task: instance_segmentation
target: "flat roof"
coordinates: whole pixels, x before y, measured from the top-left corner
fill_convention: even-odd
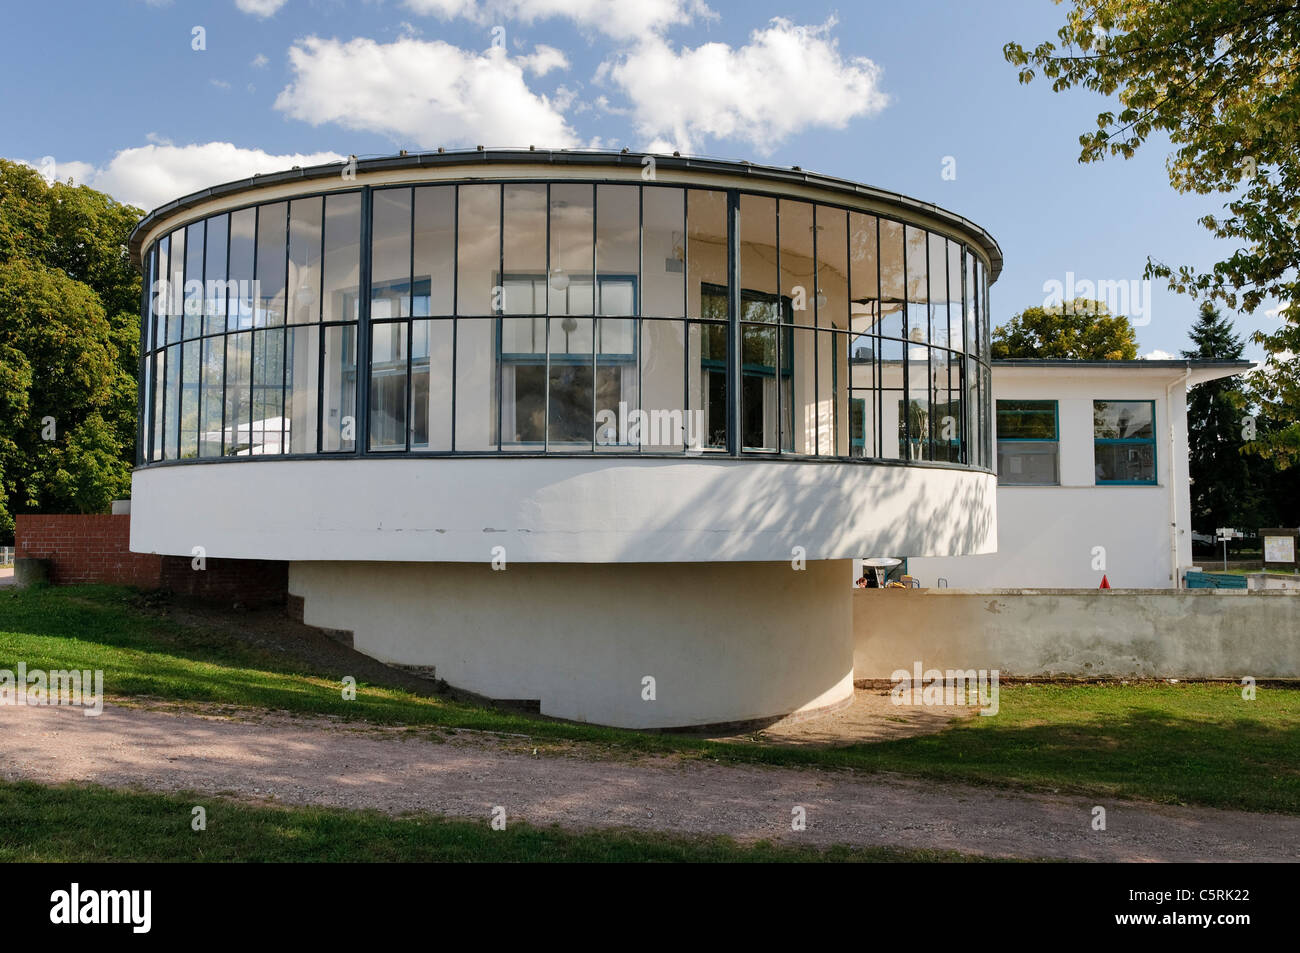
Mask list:
[[[871,200],[899,210],[923,212],[956,229],[966,232],[988,257],[991,266],[990,283],[996,281],[1003,267],[1002,249],[991,235],[976,223],[932,203],[836,177],[805,171],[799,166],[785,168],[755,164],[750,162],[640,152],[572,149],[480,149],[452,150],[356,159],[356,175],[406,169],[414,170],[459,165],[470,166],[520,164],[642,168],[644,158],[651,155],[657,168],[733,175],[768,184],[800,184]],[[338,176],[341,162],[330,163],[259,175],[214,186],[180,197],[149,212],[137,225],[129,238],[129,252],[139,262],[144,235],[158,222],[207,201],[269,186]]]
[[[1118,368],[1177,369],[1189,368],[1194,369],[1247,370],[1255,367],[1255,362],[1247,360],[1225,361],[1190,359],[1172,359],[1150,360],[1141,359],[1123,360],[1093,360],[1017,358],[1013,359],[993,359],[991,363],[993,367],[1015,367],[1038,368],[1052,367],[1069,368],[1097,368],[1114,369]]]

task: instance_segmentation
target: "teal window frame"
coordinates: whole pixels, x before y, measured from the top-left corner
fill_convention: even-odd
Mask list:
[[[994,462],[996,466],[1001,458],[1000,448],[1003,443],[1053,445],[1057,448],[1056,459],[1056,480],[1049,483],[1005,482],[999,466],[997,475],[999,486],[1061,486],[1060,461],[1059,399],[1025,399],[1009,398],[994,401],[994,412],[996,439]],[[1030,403],[1051,404],[1053,438],[1004,437],[1004,430],[1000,425],[1003,412],[1000,405],[1015,403]],[[1007,410],[1005,414],[1046,413],[1048,411],[1015,411]]]
[[[1152,399],[1125,399],[1093,400],[1094,418],[1094,478],[1096,486],[1159,486],[1159,472],[1158,449],[1156,438],[1157,428],[1156,401]],[[1095,476],[1096,470],[1096,448],[1100,445],[1150,445],[1152,452],[1152,477],[1148,480],[1103,480]],[[1097,403],[1108,404],[1120,404],[1124,403],[1145,404],[1151,406],[1151,438],[1101,438],[1096,436],[1095,412]]]

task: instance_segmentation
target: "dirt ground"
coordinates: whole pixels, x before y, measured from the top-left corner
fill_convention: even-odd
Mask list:
[[[1091,830],[1093,799],[1012,793],[881,775],[712,763],[675,757],[602,759],[582,746],[562,745],[533,749],[527,741],[462,731],[441,733],[357,726],[320,718],[202,714],[171,709],[109,705],[98,718],[70,708],[0,707],[0,778],[48,783],[89,782],[120,788],[196,792],[196,797],[219,795],[281,803],[376,809],[391,813],[428,812],[487,821],[494,806],[505,806],[509,818],[576,829],[612,827],[812,844],[884,845],[950,850],[1004,857],[1140,861],[1300,861],[1300,818],[1120,801],[1107,802],[1107,831]],[[792,809],[806,809],[807,830],[791,831]]]

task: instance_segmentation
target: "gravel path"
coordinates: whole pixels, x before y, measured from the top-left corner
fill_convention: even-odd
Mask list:
[[[590,757],[580,745],[534,752],[529,741],[460,732],[437,744],[428,734],[272,714],[249,719],[110,705],[99,718],[68,708],[0,707],[0,777],[51,783],[75,781],[162,791],[184,791],[398,813],[418,811],[488,820],[493,806],[505,806],[509,818],[573,828],[622,827],[818,844],[890,845],[1006,856],[1138,861],[1300,860],[1300,818],[1110,801],[1105,833],[1091,830],[1093,800],[1074,797],[1016,794],[879,775],[721,764],[662,757],[612,760]],[[807,830],[790,831],[794,806],[806,809]]]

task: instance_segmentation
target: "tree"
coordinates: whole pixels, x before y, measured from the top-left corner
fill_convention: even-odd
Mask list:
[[[1189,391],[1187,407],[1192,526],[1203,532],[1211,532],[1218,527],[1256,526],[1258,502],[1248,459],[1242,455],[1244,423],[1247,416],[1247,400],[1240,378],[1230,377],[1198,384]],[[1234,332],[1231,322],[1209,301],[1203,301],[1190,335],[1194,348],[1181,352],[1188,359],[1229,361],[1241,359],[1245,343]]]
[[[993,329],[991,352],[994,359],[1021,358],[1095,360],[1116,360],[1135,359],[1137,355],[1136,335],[1127,317],[1111,315],[1103,302],[1078,299],[1063,307],[1031,307],[1012,317],[1008,323]]]
[[[135,443],[140,280],[127,255],[127,237],[142,213],[92,189],[61,183],[47,185],[33,168],[0,159],[0,539],[12,536],[13,516],[25,512],[101,512],[129,490]]]
[[[1171,287],[1251,312],[1270,297],[1294,304],[1279,332],[1254,335],[1278,370],[1272,377],[1283,387],[1274,406],[1280,426],[1260,442],[1282,466],[1300,458],[1300,287],[1300,5],[1270,0],[1072,0],[1056,42],[1044,42],[1029,50],[1014,42],[1003,47],[1007,61],[1020,67],[1019,81],[1027,84],[1041,70],[1057,92],[1079,86],[1119,98],[1120,110],[1099,113],[1096,130],[1080,135],[1080,162],[1095,162],[1110,156],[1132,157],[1153,133],[1168,137],[1175,148],[1166,165],[1172,186],[1182,193],[1226,194],[1225,214],[1204,216],[1200,222],[1217,237],[1231,240],[1238,249],[1207,271],[1148,259],[1146,276],[1168,278]]]

